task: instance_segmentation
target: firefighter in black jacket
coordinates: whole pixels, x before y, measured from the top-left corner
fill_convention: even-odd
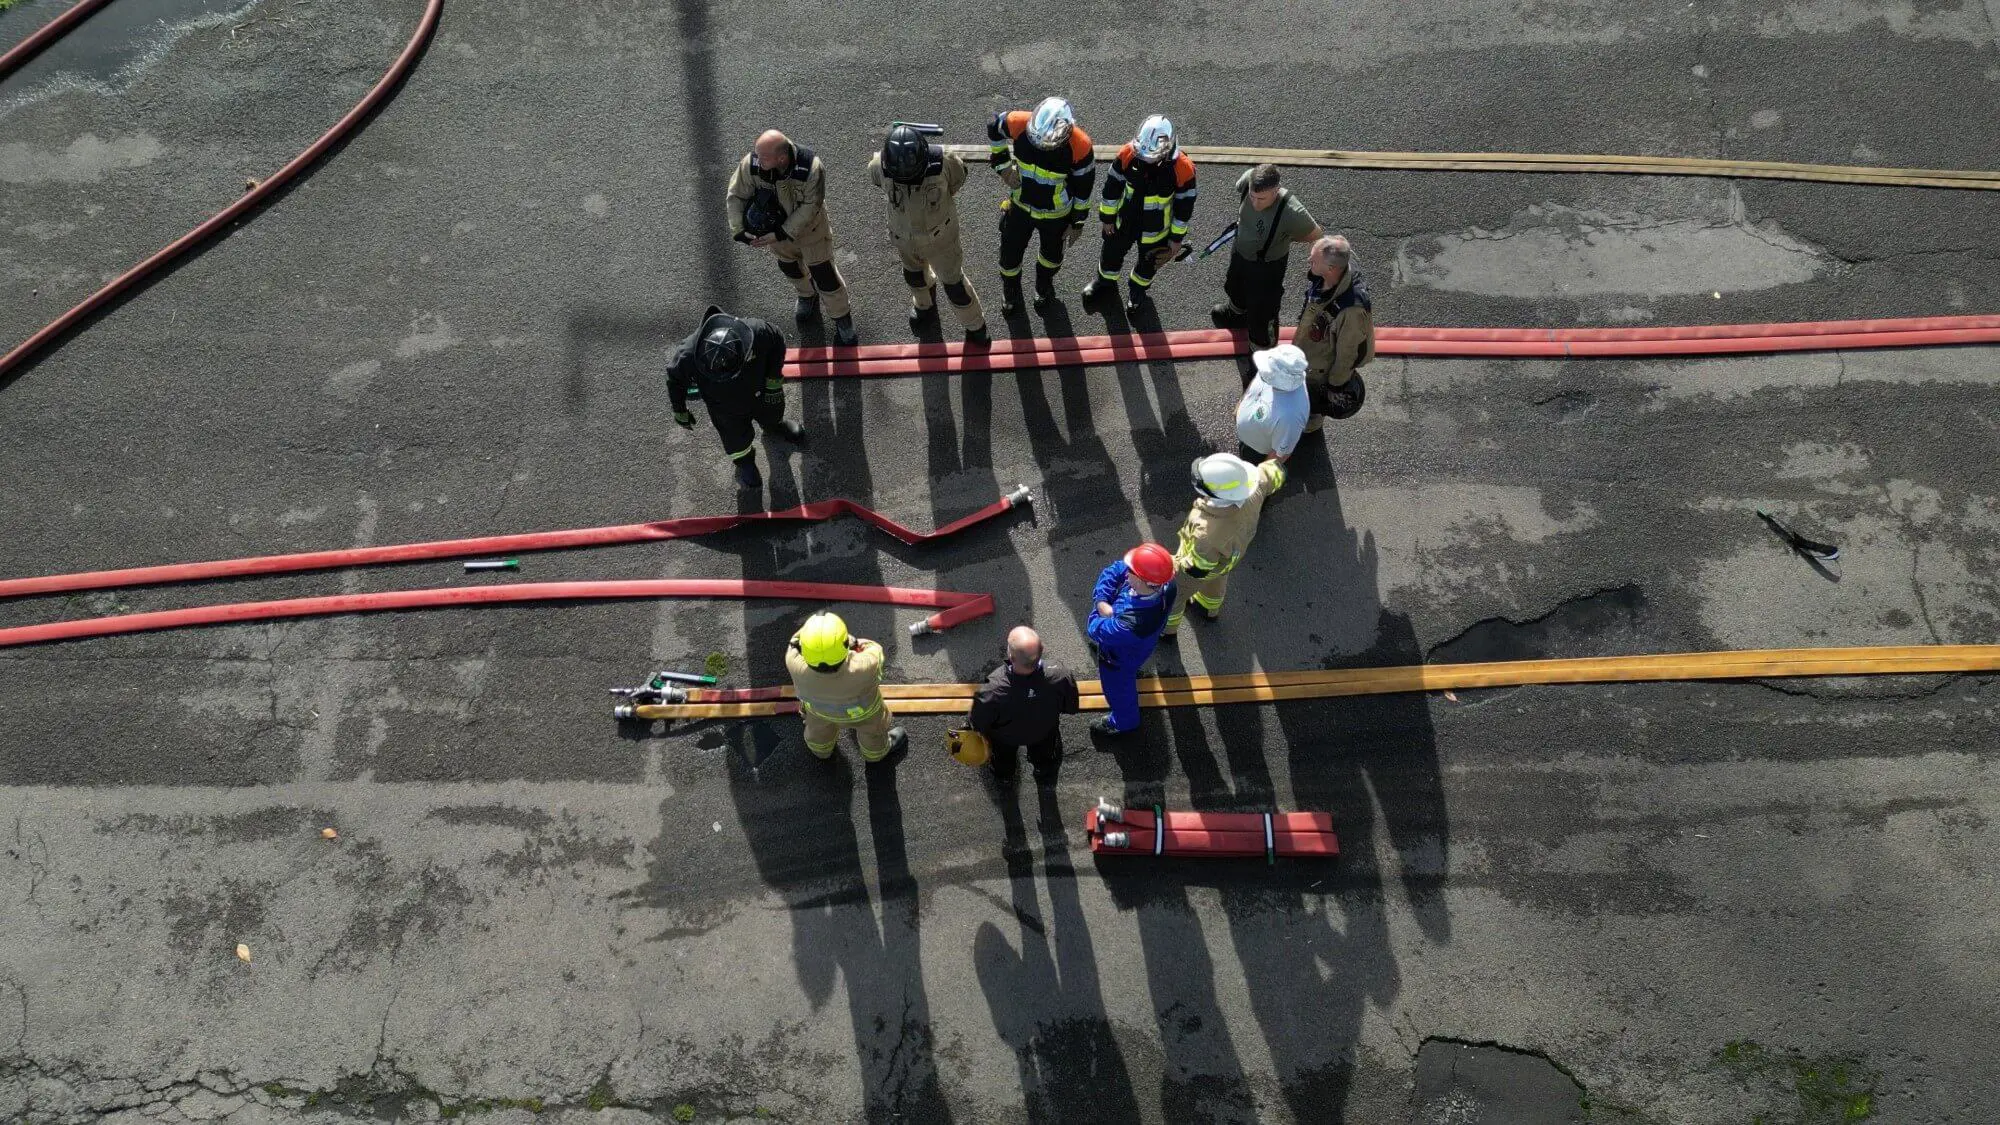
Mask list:
[[[738,486],[744,489],[761,489],[763,481],[755,459],[752,423],[795,444],[804,442],[805,430],[784,418],[783,367],[787,344],[776,328],[761,319],[734,317],[711,305],[697,330],[679,343],[669,358],[667,380],[675,421],[684,428],[693,428],[696,416],[687,408],[691,388],[705,401],[728,458],[735,463]]]
[[[1079,711],[1079,688],[1072,674],[1057,665],[1044,663],[1042,642],[1034,629],[1022,625],[1009,632],[1006,663],[994,671],[977,691],[967,723],[990,743],[990,767],[997,784],[1011,787],[1018,779],[1018,754],[1025,747],[1038,785],[1054,785],[1062,756],[1059,716]]]
[[[1149,291],[1158,269],[1177,256],[1185,240],[1197,196],[1196,170],[1192,161],[1178,146],[1172,121],[1157,114],[1145,119],[1134,140],[1123,146],[1107,171],[1099,214],[1104,227],[1099,274],[1081,293],[1086,304],[1115,292],[1126,254],[1136,243],[1137,251],[1128,279],[1127,313],[1138,314],[1150,302]]]
[[[1003,314],[1019,312],[1022,302],[1021,271],[1028,242],[1039,233],[1035,299],[1038,305],[1057,300],[1053,279],[1062,265],[1066,247],[1078,239],[1088,217],[1096,173],[1095,152],[1089,137],[1076,123],[1071,105],[1060,97],[1048,97],[1033,110],[998,113],[989,125],[990,163],[1012,189],[1000,226],[999,264],[1003,283]]]

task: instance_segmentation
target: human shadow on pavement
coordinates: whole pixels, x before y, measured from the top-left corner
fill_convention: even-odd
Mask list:
[[[1052,788],[1040,788],[1037,813],[1050,910],[1041,913],[1031,849],[1018,802],[1010,795],[1000,803],[1006,833],[1003,849],[1018,932],[1013,941],[992,922],[981,923],[974,941],[975,969],[999,1036],[1014,1052],[1028,1120],[1038,1124],[1089,1120],[1138,1121],[1139,1105],[1126,1064],[1108,1022],[1095,950],[1086,924],[1061,809]]]
[[[1210,959],[1187,897],[1190,885],[1217,888],[1253,1010],[1286,1102],[1298,1121],[1343,1121],[1366,1007],[1391,1003],[1401,988],[1386,921],[1390,881],[1399,881],[1421,931],[1434,943],[1450,940],[1450,923],[1442,895],[1448,834],[1435,734],[1423,695],[1388,695],[1249,706],[1173,710],[1170,747],[1144,743],[1120,751],[1128,805],[1166,804],[1171,772],[1177,763],[1188,779],[1189,801],[1198,810],[1262,811],[1273,807],[1278,792],[1266,743],[1274,725],[1282,743],[1292,811],[1331,811],[1343,852],[1338,861],[1202,859],[1164,860],[1104,857],[1098,866],[1119,905],[1137,911],[1165,1045],[1175,1052],[1160,987],[1180,990],[1172,1001],[1218,1026]],[[1347,525],[1340,511],[1337,485],[1316,490],[1309,514],[1325,528],[1326,551],[1317,574],[1295,576],[1298,607],[1346,620],[1353,628],[1372,626],[1373,644],[1358,655],[1328,657],[1327,667],[1417,664],[1423,658],[1409,618],[1380,604],[1377,555],[1372,540]],[[1215,1066],[1207,1099],[1188,1108],[1205,1119],[1254,1119],[1239,1073],[1224,1063],[1234,1057],[1220,1031],[1205,1046],[1179,1041],[1189,1063]],[[1182,634],[1234,628],[1255,630],[1256,621],[1227,607],[1221,621],[1188,623]],[[1375,853],[1377,815],[1386,827],[1397,861]],[[1198,1071],[1183,1063],[1181,1098],[1204,1094],[1191,1083]],[[1299,666],[1297,656],[1274,656],[1257,663],[1272,670]],[[1251,592],[1245,573],[1231,587],[1231,602]]]

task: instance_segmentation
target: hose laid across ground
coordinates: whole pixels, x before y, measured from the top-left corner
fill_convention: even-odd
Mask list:
[[[0,629],[0,648],[197,626],[381,611],[532,602],[669,598],[767,598],[822,602],[856,602],[940,609],[923,622],[927,631],[941,631],[994,612],[992,595],[891,587],[762,580],[655,579],[639,580],[554,582],[365,593],[186,608],[67,621]]]
[[[177,259],[274,195],[350,133],[389,96],[415,63],[434,30],[442,10],[443,0],[429,0],[408,43],[373,88],[326,132],[292,160],[203,223],[100,288],[0,358],[0,378],[121,295],[133,289],[171,261]],[[29,38],[33,42],[60,23],[64,26],[35,45],[37,51],[83,16],[75,14],[85,6],[81,3]],[[21,47],[4,57],[11,62]]]
[[[930,532],[919,532],[846,498],[835,498],[777,511],[683,518],[636,524],[378,546],[0,580],[0,598],[101,590],[155,584],[290,573],[337,568],[612,545],[693,537],[766,522],[821,521],[851,514],[909,545],[927,544],[955,534],[1032,500],[1029,488],[1020,485],[999,500]]]
[[[105,4],[109,0],[80,0],[0,56],[0,80],[6,77]]]
[[[1158,707],[1278,701],[1364,695],[1559,684],[1657,682],[1901,674],[1906,675],[2000,671],[2000,645],[1932,645],[1760,650],[1272,672],[1139,680],[1141,706]],[[790,687],[742,689],[691,688],[686,704],[641,705],[633,713],[639,719],[710,719],[762,717],[796,712]],[[885,684],[884,693],[898,714],[963,714],[980,684]],[[1107,710],[1098,680],[1079,683],[1083,710]]]
[[[1661,357],[2000,343],[2000,315],[1979,315],[1756,324],[1554,329],[1418,327],[1381,326],[1376,331],[1377,354],[1443,357]],[[792,350],[784,369],[788,378],[874,377],[1225,358],[1252,350],[1243,332],[1223,328],[1077,337],[996,339],[989,345],[969,346],[962,342],[865,345],[851,348],[807,347]],[[1280,332],[1289,341],[1292,328]]]

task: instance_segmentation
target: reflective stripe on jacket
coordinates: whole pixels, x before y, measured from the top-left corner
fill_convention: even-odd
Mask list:
[[[1083,129],[1073,126],[1067,141],[1053,150],[1040,148],[1030,140],[1026,129],[1032,115],[1025,110],[997,114],[988,127],[991,165],[999,170],[1011,161],[1020,172],[1020,185],[1012,190],[1010,202],[1038,220],[1070,218],[1079,224],[1086,217],[1097,174],[1093,144]]]
[[[1194,162],[1183,152],[1176,152],[1172,160],[1149,163],[1138,158],[1135,145],[1126,143],[1107,171],[1099,216],[1105,222],[1136,222],[1142,244],[1170,239],[1185,238],[1198,193]]]

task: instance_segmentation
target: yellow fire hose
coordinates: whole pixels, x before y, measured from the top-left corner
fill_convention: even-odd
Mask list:
[[[1921,169],[1707,158],[1593,154],[1405,152],[1186,145],[1181,148],[1198,163],[1254,165],[1266,162],[1283,166],[1399,171],[1577,173],[1689,176],[1810,181],[1853,184],[1969,190],[2000,190],[2000,173],[1972,170]],[[984,145],[957,144],[944,147],[965,157],[985,157],[990,150]],[[1096,148],[1099,160],[1114,159],[1120,146],[1110,145]]]
[[[1363,695],[1558,684],[1653,682],[2000,671],[2000,644],[1758,650],[1276,672],[1140,680],[1140,702],[1145,708],[1278,701]],[[638,705],[633,714],[638,719],[713,719],[769,716],[792,711],[792,690],[784,687],[771,697],[747,702],[703,702],[718,692],[695,689],[684,704]],[[885,684],[883,691],[897,715],[956,714],[966,711],[979,684]],[[1097,680],[1080,681],[1083,710],[1107,709]]]

